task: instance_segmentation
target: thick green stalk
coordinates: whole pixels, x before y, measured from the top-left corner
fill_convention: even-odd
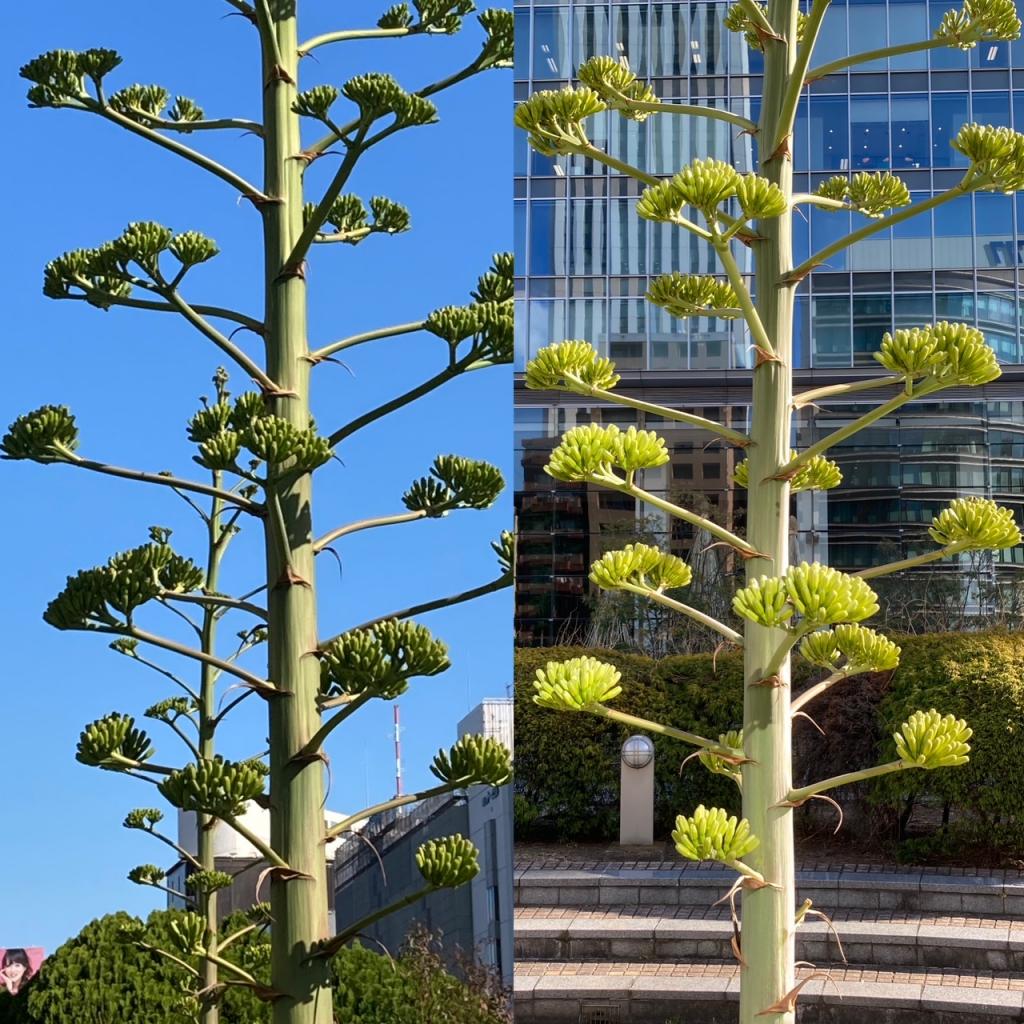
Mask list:
[[[274,933],[270,985],[279,996],[272,1005],[272,1024],[330,1024],[333,1020],[329,965],[325,959],[310,956],[315,945],[328,937],[327,882],[323,844],[324,767],[319,760],[292,762],[293,755],[304,747],[319,728],[318,681],[315,575],[311,507],[311,476],[307,473],[267,485],[277,488],[285,523],[283,545],[268,523],[266,542],[269,623],[268,650],[269,676],[286,695],[269,706],[271,847],[297,874],[278,872],[271,875],[270,898]],[[265,316],[268,374],[287,394],[274,398],[274,412],[302,430],[309,425],[309,360],[305,279],[286,264],[303,230],[303,186],[299,118],[291,109],[297,93],[298,49],[295,0],[282,0],[266,10],[270,24],[262,26],[265,146],[264,191],[272,200],[264,206],[265,282]],[[273,481],[283,467],[270,466],[269,475]]]
[[[795,980],[795,871],[792,809],[778,806],[792,788],[790,706],[790,657],[769,673],[775,653],[788,637],[785,631],[747,623],[744,640],[744,748],[750,761],[742,766],[743,813],[761,844],[744,860],[770,884],[744,893],[742,907],[742,946],[745,963],[741,967],[740,1024],[794,1024],[794,1013],[764,1012],[794,988]],[[786,573],[789,556],[789,482],[770,478],[789,461],[794,287],[780,284],[792,268],[792,213],[789,209],[779,217],[757,222],[759,241],[755,242],[757,312],[777,359],[760,363],[753,376],[751,445],[748,454],[752,484],[748,491],[748,543],[762,555],[746,562],[748,583],[762,575],[777,576]],[[798,5],[795,0],[771,0],[768,10],[769,21],[795,45],[766,39],[764,90],[759,136],[763,139],[776,138],[795,61]],[[762,153],[763,173],[789,197],[792,193],[792,164],[786,154]],[[778,685],[757,685],[769,675],[776,675]]]

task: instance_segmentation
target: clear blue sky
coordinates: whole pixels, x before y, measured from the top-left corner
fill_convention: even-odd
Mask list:
[[[156,82],[198,101],[210,116],[259,117],[260,80],[254,33],[222,0],[181,0],[170,8],[117,0],[94,6],[65,0],[19,5],[0,41],[4,129],[8,141],[3,270],[6,386],[0,389],[0,426],[44,403],[68,403],[79,418],[82,454],[125,465],[197,475],[183,428],[221,359],[219,352],[175,316],[50,301],[41,295],[42,266],[60,252],[114,238],[129,220],[156,219],[177,230],[198,229],[216,238],[223,255],[193,273],[184,290],[192,301],[230,305],[259,316],[258,215],[221,181],[87,114],[27,109],[18,66],[48,48],[114,47],[125,59],[111,86]],[[161,844],[119,827],[126,810],[155,803],[151,787],[79,765],[73,753],[82,724],[114,709],[140,712],[173,690],[157,676],[106,650],[105,638],[54,631],[40,617],[68,574],[145,540],[149,524],[171,526],[178,549],[200,555],[200,523],[172,492],[63,467],[4,462],[0,464],[3,577],[0,612],[4,649],[0,722],[3,821],[0,827],[0,945],[41,945],[51,951],[95,916],[121,908],[143,914],[161,901],[124,878],[134,864],[166,861]],[[511,248],[511,72],[491,71],[440,95],[441,124],[402,132],[361,164],[348,191],[389,196],[410,206],[414,229],[403,236],[315,248],[310,269],[312,342],[317,345],[373,327],[419,319],[433,307],[463,302],[494,251]],[[472,374],[357,435],[317,478],[317,531],[369,515],[401,511],[401,492],[441,452],[493,460],[510,475],[511,375],[505,367]],[[344,573],[328,555],[319,567],[322,633],[333,633],[378,614],[483,583],[497,575],[489,541],[512,522],[508,492],[493,510],[355,534],[338,545]],[[503,696],[511,676],[511,596],[509,590],[422,619],[451,646],[453,667],[441,677],[417,681],[401,703],[406,777],[411,786],[429,783],[429,758],[453,739],[456,721],[483,696]],[[443,341],[419,334],[354,350],[343,367],[323,363],[315,373],[314,412],[325,433],[436,372],[445,358]],[[413,89],[463,66],[477,51],[483,34],[472,16],[460,36],[336,44],[303,65],[303,88],[370,70],[387,70]],[[368,708],[330,744],[333,785],[328,806],[347,812],[393,794],[390,704]],[[388,4],[302,0],[305,37],[333,28],[370,26]],[[256,140],[211,133],[188,137],[257,182],[260,174]],[[232,757],[258,753],[265,733],[258,698],[224,732],[223,750]],[[234,547],[225,587],[239,592],[258,583],[261,557],[255,528]],[[177,754],[173,734],[152,722],[161,761]],[[310,172],[311,193],[324,186],[337,160],[325,159]],[[229,617],[228,637],[246,623]]]

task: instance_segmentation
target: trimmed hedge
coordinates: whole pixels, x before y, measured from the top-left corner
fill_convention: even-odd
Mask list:
[[[996,845],[1015,853],[1024,847],[1024,646],[1019,635],[998,633],[893,637],[904,649],[896,672],[849,679],[807,708],[828,735],[822,738],[807,721],[796,721],[794,775],[798,784],[894,758],[892,733],[913,710],[933,708],[965,718],[974,730],[970,763],[957,769],[900,772],[845,793],[844,806],[872,807],[875,821],[895,822],[913,799],[917,804],[948,805],[955,828],[943,830],[934,852],[961,844],[969,833],[971,844]],[[616,840],[618,827],[619,747],[631,730],[589,715],[550,711],[532,704],[532,683],[536,670],[547,662],[588,653],[614,664],[622,673],[623,694],[612,703],[621,710],[712,736],[740,725],[742,702],[741,654],[676,656],[660,660],[620,652],[564,648],[522,649],[516,653],[516,823],[518,839],[565,840]],[[694,748],[656,735],[655,833],[666,838],[676,815],[701,803],[739,810],[739,792],[729,780],[708,773],[695,758],[681,767]],[[797,657],[793,665],[794,693],[822,675]],[[865,839],[862,829],[847,821],[846,838]]]

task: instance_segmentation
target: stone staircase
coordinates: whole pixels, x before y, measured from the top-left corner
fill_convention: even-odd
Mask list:
[[[711,866],[663,862],[581,863],[566,865],[527,861],[519,864],[516,880],[516,1021],[521,1022],[573,1021],[582,1024],[735,1024],[740,970],[731,949],[732,926],[727,909],[713,904],[726,892],[736,876]],[[801,1024],[873,1024],[994,1024],[998,1021],[1024,1021],[1024,877],[1016,872],[977,874],[918,869],[904,871],[829,864],[804,866],[798,876],[799,900],[810,898],[834,920],[835,932],[822,920],[809,917],[798,933],[797,958],[817,965],[800,971],[797,979],[816,974],[803,988],[798,1004]]]

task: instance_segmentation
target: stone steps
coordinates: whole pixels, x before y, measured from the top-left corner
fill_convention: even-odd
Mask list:
[[[848,963],[890,966],[1024,972],[1024,921],[961,917],[957,922],[911,919],[895,920],[859,915],[856,921],[837,916],[832,920],[842,946],[842,953],[832,930],[820,919],[808,918],[797,933],[797,958],[820,965]],[[543,916],[518,916],[515,923],[515,955],[518,959],[565,960],[624,960],[710,962],[732,962],[733,923],[720,915],[681,918],[649,914],[638,916],[560,907],[547,910]]]
[[[565,1021],[593,1024],[653,1024],[684,1020],[689,1024],[735,1024],[739,992],[739,968],[734,966],[667,963],[653,965],[642,961],[606,963],[548,960],[517,964],[515,983],[515,1017],[517,1024]],[[1024,977],[999,973],[907,969],[894,971],[848,968],[829,970],[829,980],[814,978],[803,987],[798,1002],[801,1024],[888,1024],[997,1024],[1001,1021],[1020,1020],[1024,1010]],[[801,969],[798,980],[810,972]]]

